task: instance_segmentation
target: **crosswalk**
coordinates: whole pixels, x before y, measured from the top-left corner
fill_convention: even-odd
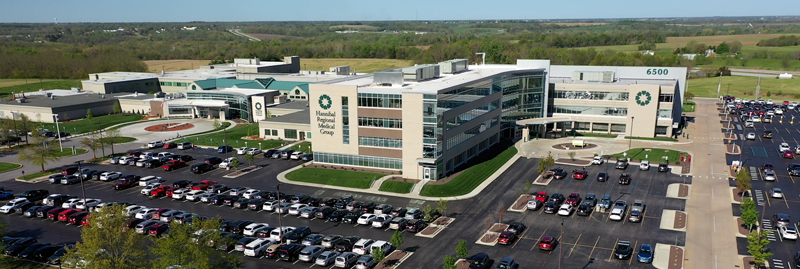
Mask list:
[[[769,235],[768,233],[767,238],[770,241],[777,241],[777,239],[775,236],[774,230],[771,229],[773,228],[771,222],[771,221],[766,219],[762,219],[762,228],[769,231]]]
[[[763,206],[764,204],[764,196],[762,191],[760,190],[753,190],[754,194],[755,192],[756,202],[758,206]]]
[[[772,259],[772,266],[771,268],[781,269],[785,268],[785,263],[780,259]]]

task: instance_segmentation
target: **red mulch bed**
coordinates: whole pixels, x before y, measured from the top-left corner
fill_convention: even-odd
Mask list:
[[[682,174],[685,174],[690,173],[691,163],[689,162],[681,162]]]
[[[744,235],[748,235],[750,234],[750,230],[745,226],[741,218],[737,218],[737,225],[739,233],[740,233]]]
[[[536,182],[540,183],[544,183],[548,181],[550,179],[546,178],[549,176],[552,177],[553,172],[547,171],[539,177],[538,176],[538,180]]]
[[[733,195],[733,199],[738,202],[742,202],[743,198],[741,194],[742,194],[739,190],[734,188],[733,190],[732,188]]]
[[[391,266],[394,266],[399,263],[400,260],[408,254],[404,251],[395,251],[388,256],[384,258],[384,260],[373,269],[388,269],[393,267]]]
[[[400,177],[402,176],[395,176],[385,180],[388,181],[393,181],[411,183],[417,183],[422,181],[420,180],[411,179]]]
[[[760,266],[756,266],[755,265],[754,258],[752,257],[743,257],[744,268],[748,269],[752,267],[750,266],[755,266],[755,269],[756,268],[767,268],[762,265]],[[464,267],[467,268],[469,267]]]
[[[439,228],[437,227],[430,227],[430,226],[421,231],[419,232],[423,235],[431,235],[435,233]]]
[[[679,229],[686,228],[687,218],[686,214],[685,213],[676,211],[675,214],[674,225],[673,227],[677,229]]]
[[[489,230],[489,231],[499,233],[503,232],[507,229],[509,225],[505,224],[494,224]]]
[[[487,243],[491,243],[497,241],[499,237],[499,234],[486,234],[481,238],[481,242]]]
[[[729,154],[741,154],[741,150],[740,150],[738,145],[732,144],[726,144],[726,152]]]
[[[466,170],[462,170],[460,171],[455,173],[449,176],[442,179],[440,179],[436,181],[430,181],[425,185],[441,185],[445,184],[459,175],[465,171]]]
[[[688,197],[689,193],[689,189],[688,185],[681,184],[680,186],[679,184],[679,192],[678,197]]]
[[[681,269],[683,264],[682,265],[683,259],[683,250],[674,246],[672,246],[670,252],[670,260],[669,264],[668,269]]]
[[[531,195],[523,195],[525,196],[520,196],[514,204],[513,206],[512,204],[512,209],[517,210],[522,210],[526,207],[529,200],[533,198],[532,197]]]
[[[163,124],[153,125],[145,128],[146,131],[155,132],[156,132],[179,131],[189,129],[194,127],[194,125],[190,123],[183,123],[185,124],[175,125],[171,125],[173,126],[168,128],[169,124]]]
[[[586,146],[582,147],[576,147],[571,144],[573,143],[564,143],[560,144],[557,144],[552,146],[553,149],[566,150],[564,149],[569,148],[569,150],[578,150],[589,149],[597,147],[597,145],[595,144],[591,144],[587,143]]]
[[[438,225],[443,225],[447,224],[450,220],[450,218],[446,217],[439,217],[432,223]]]

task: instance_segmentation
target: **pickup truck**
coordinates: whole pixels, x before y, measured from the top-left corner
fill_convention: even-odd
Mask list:
[[[114,189],[116,190],[120,190],[129,188],[134,186],[138,186],[138,180],[124,179],[125,178],[121,179],[114,185]]]
[[[166,171],[170,171],[181,167],[186,166],[185,162],[181,160],[171,160],[162,165],[162,168]]]

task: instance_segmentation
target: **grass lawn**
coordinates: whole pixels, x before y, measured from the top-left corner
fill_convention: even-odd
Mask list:
[[[303,70],[328,70],[330,67],[346,65],[350,65],[350,72],[367,73],[384,70],[412,66],[413,62],[408,60],[386,59],[365,59],[343,58],[304,58],[302,60]]]
[[[40,84],[38,79],[28,79],[25,85],[25,79],[2,79],[0,82],[0,94],[9,94],[12,92],[28,92],[37,91],[40,89],[50,90],[51,89],[63,89],[68,90],[72,87],[82,87],[81,80],[45,80]]]
[[[0,162],[0,173],[3,172],[4,172],[18,168],[22,166],[21,164],[4,162]]]
[[[462,195],[469,193],[496,171],[518,152],[515,147],[511,147],[501,153],[492,159],[468,168],[460,174],[445,184],[439,185],[425,185],[421,191],[421,196],[438,197],[450,197]]]
[[[139,120],[144,117],[140,115],[106,115],[93,117],[91,121],[86,119],[82,119],[68,122],[59,122],[58,126],[61,130],[59,131],[70,133],[74,135],[95,131],[101,127],[108,127],[117,124]],[[48,129],[52,131],[56,130],[56,123],[50,123],[34,122],[35,128],[41,128]],[[73,115],[76,117],[85,117],[85,115]],[[38,119],[30,119],[35,121]]]
[[[44,172],[40,172],[29,174],[25,174],[27,175],[18,178],[18,179],[23,180],[30,180],[36,178],[47,176],[60,173],[60,171],[46,171]]]
[[[626,157],[632,160],[648,160],[652,163],[650,164],[663,162],[665,161],[664,157],[667,156],[669,161],[672,163],[674,163],[680,160],[680,154],[688,154],[685,152],[674,150],[663,149],[655,148],[649,148],[650,151],[645,151],[645,148],[635,148],[624,152],[628,153]],[[622,158],[624,153],[620,153],[612,154],[613,158]]]
[[[409,183],[396,181],[384,181],[381,185],[379,189],[381,191],[399,193],[408,193],[411,191],[414,184],[413,183]]]
[[[780,100],[800,100],[800,79],[781,79],[761,78],[760,98]],[[720,95],[723,96],[727,94],[743,98],[754,99],[755,89],[758,83],[758,77],[730,76],[724,76],[722,79],[722,86],[720,90]],[[714,78],[705,78],[691,79],[687,81],[689,91],[697,97],[707,97],[716,98],[716,94],[719,81],[718,77]],[[730,83],[730,89],[728,92],[728,83]]]
[[[312,146],[310,142],[302,142],[291,147],[290,149],[297,151],[300,151],[306,153],[313,153]]]
[[[254,141],[256,140],[245,140],[240,138],[251,135],[258,135],[258,123],[253,124],[242,125],[236,126],[226,131],[225,133],[221,132],[210,133],[201,135],[185,137],[185,140],[199,145],[212,146],[217,147],[223,145],[223,141],[227,136],[227,145],[231,146],[235,148],[245,146],[244,142],[248,142],[248,147],[257,147],[260,142],[262,149],[268,149],[278,147],[289,142],[284,141],[264,140]],[[175,140],[179,142],[183,140]]]
[[[362,172],[352,171],[336,170],[317,168],[301,168],[286,174],[286,178],[293,181],[321,184],[362,189],[368,189],[373,181],[385,176],[381,174]]]
[[[72,156],[73,154],[72,148],[69,148],[65,147],[64,149],[63,147],[63,151],[59,151],[57,152],[57,156],[61,157]],[[81,148],[75,148],[76,155],[79,154],[86,153],[88,150]]]
[[[117,137],[115,141],[116,141],[116,144],[119,144],[132,142],[137,140],[136,138],[132,137]],[[102,138],[104,139],[101,139],[104,144],[110,144],[110,139],[106,137]]]
[[[4,268],[25,269],[45,269],[50,267],[40,264],[29,261],[11,258],[10,257],[2,256],[0,259],[0,267]]]
[[[695,112],[695,107],[696,103],[691,101],[684,101],[683,104],[682,112]]]

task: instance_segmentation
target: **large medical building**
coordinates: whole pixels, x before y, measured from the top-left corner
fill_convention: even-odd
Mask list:
[[[262,137],[269,138],[291,133],[295,141],[300,139],[296,132],[304,133],[302,139],[313,140],[314,162],[400,171],[405,178],[435,180],[451,173],[458,167],[503,139],[528,139],[536,137],[562,137],[571,131],[650,137],[669,137],[680,122],[682,100],[687,68],[618,67],[602,66],[551,66],[548,60],[519,60],[516,65],[468,65],[467,60],[452,60],[436,64],[416,66],[342,78],[309,85],[308,109],[291,115],[291,121],[281,122],[281,116],[261,122]],[[293,123],[295,127],[288,132],[280,126]],[[306,112],[310,120],[297,120]]]

